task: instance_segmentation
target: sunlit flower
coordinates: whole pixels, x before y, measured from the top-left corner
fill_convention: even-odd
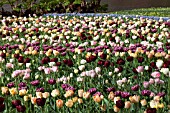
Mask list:
[[[84,90],[83,89],[79,89],[78,91],[78,95],[79,97],[83,97]]]
[[[83,92],[83,98],[88,99],[90,96],[90,92]]]
[[[73,90],[70,90],[66,91],[67,92],[63,95],[67,98],[74,95],[74,91]]]
[[[59,99],[57,100],[56,101],[56,105],[58,108],[62,108],[64,104],[63,100]]]
[[[52,97],[60,96],[58,95],[60,95],[60,91],[58,89],[54,89],[54,91],[53,89],[51,93]]]
[[[93,98],[94,101],[98,103],[100,103],[102,100],[99,95],[94,95]]]
[[[147,104],[147,103],[146,99],[142,99],[140,102],[142,106],[146,106]]]
[[[19,93],[18,92],[16,88],[13,88],[9,89],[9,91],[11,95],[15,95]]]
[[[131,102],[130,101],[126,101],[125,104],[125,108],[129,109],[131,106]]]
[[[42,94],[43,99],[44,98],[48,98],[50,96],[49,92],[45,92],[43,93]]]
[[[22,96],[26,95],[27,94],[27,90],[26,89],[23,89],[19,90],[19,95]]]
[[[73,105],[74,104],[72,100],[70,99],[64,104],[68,107],[71,108]]]
[[[1,87],[2,94],[8,94],[9,90],[8,87]]]

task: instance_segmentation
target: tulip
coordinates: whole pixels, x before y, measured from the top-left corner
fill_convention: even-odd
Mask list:
[[[134,95],[135,96],[130,96],[129,99],[132,103],[138,103],[140,100],[140,96]]]
[[[3,112],[5,109],[5,104],[0,104],[0,112]]]
[[[83,100],[80,98],[78,98],[78,103],[81,104],[83,103]]]
[[[140,93],[144,96],[150,96],[151,92],[152,91],[146,90],[144,90]]]
[[[56,101],[56,105],[58,108],[62,108],[64,103],[63,100],[59,99],[57,100]]]
[[[11,82],[6,85],[8,86],[6,87],[11,88],[15,86],[14,82]]]
[[[74,91],[73,90],[70,90],[66,91],[67,92],[63,95],[67,98],[74,95]]]
[[[23,99],[24,97],[24,101],[27,101],[31,98],[28,96],[24,96]]]
[[[73,103],[77,102],[78,101],[78,97],[73,97],[75,98],[72,98]]]
[[[60,91],[58,89],[54,89],[54,91],[53,89],[51,93],[52,97],[60,96],[58,95],[60,95]]]
[[[78,90],[78,95],[79,97],[83,97],[84,90],[83,89],[79,89],[81,90]]]
[[[40,88],[36,88],[36,92],[44,92],[45,89],[42,87]]]
[[[1,87],[2,94],[8,94],[9,90],[8,87]]]
[[[46,99],[44,98],[37,98],[36,101],[37,105],[40,106],[44,106],[46,101]]]
[[[142,106],[146,106],[147,105],[147,101],[144,99],[140,101],[140,102]]]
[[[19,100],[12,100],[12,105],[13,107],[17,107],[17,106],[21,105],[21,101]]]
[[[137,70],[138,74],[139,73],[144,71],[144,67],[142,66],[138,66],[136,70]]]
[[[84,92],[83,94],[83,98],[88,99],[90,96],[90,92]]]
[[[36,104],[36,101],[37,97],[31,97],[31,102],[32,104]]]
[[[93,100],[98,103],[100,103],[102,100],[99,95],[95,95],[94,97],[93,95]]]
[[[35,80],[31,82],[31,85],[35,86],[39,85],[40,81],[39,83],[39,80]]]
[[[156,66],[159,68],[161,68],[163,64],[163,61],[159,59],[158,59],[156,63]]]
[[[156,113],[156,108],[147,108],[146,113]]]
[[[16,88],[13,88],[9,89],[10,94],[14,96],[14,94],[15,96],[18,92]]]
[[[151,73],[151,76],[155,78],[159,78],[161,74],[159,72],[155,71],[156,72]]]
[[[72,100],[70,99],[64,104],[68,107],[71,108],[73,105],[74,104]]]
[[[26,108],[26,107],[22,105],[17,105],[19,106],[16,106],[17,111],[20,112],[25,112]]]
[[[27,94],[27,90],[25,89],[23,89],[19,91],[19,95],[22,96],[26,95]]]
[[[42,92],[36,92],[36,97],[38,98],[42,98]]]
[[[48,82],[50,85],[54,85],[56,82],[57,81],[53,79],[49,79],[51,80],[48,80]]]
[[[0,104],[4,104],[3,103],[5,99],[2,97],[0,97]]]
[[[131,88],[132,91],[138,91],[140,86],[138,84],[133,86]]]
[[[42,93],[42,95],[43,98],[48,98],[50,94],[48,93],[50,92],[46,92]]]
[[[143,84],[144,88],[148,88],[150,84],[148,83],[150,82],[144,81]]]
[[[131,102],[130,101],[126,101],[125,104],[125,108],[129,109],[131,106]]]
[[[115,104],[113,107],[114,108],[114,112],[116,112],[116,113],[120,111],[120,107],[119,109]]]

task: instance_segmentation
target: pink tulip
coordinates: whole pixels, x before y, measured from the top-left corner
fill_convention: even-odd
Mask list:
[[[154,79],[150,78],[149,82],[150,84],[154,84]]]
[[[144,88],[148,88],[149,86],[149,82],[145,81],[143,83]]]
[[[45,74],[50,74],[51,70],[50,68],[45,68],[44,70]]]
[[[39,69],[37,70],[42,71],[44,68],[44,66],[41,66],[37,68]]]
[[[95,41],[91,41],[91,45],[93,46],[97,44],[97,42]]]
[[[23,79],[26,80],[30,79],[30,73],[25,73]]]
[[[25,73],[30,73],[31,71],[31,69],[27,68],[25,71]]]
[[[52,66],[51,71],[56,72],[58,71],[58,67],[56,66]]]
[[[138,66],[136,69],[138,73],[143,72],[144,71],[144,67],[142,66]]]
[[[14,65],[11,63],[7,63],[6,66],[6,68],[14,68]]]
[[[156,72],[154,72],[150,75],[155,78],[159,78],[160,76],[160,72],[154,71]]]
[[[156,95],[152,92],[151,91],[150,97],[152,97]]]

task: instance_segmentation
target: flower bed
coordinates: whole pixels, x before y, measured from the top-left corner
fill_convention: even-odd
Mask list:
[[[158,20],[143,18],[130,17],[94,16],[76,15],[78,16],[49,16],[37,17],[35,14],[34,17],[24,18],[26,17],[9,17],[1,19],[0,31],[1,41],[0,52],[0,84],[1,88],[0,97],[0,112],[3,111],[6,113],[13,112],[24,112],[31,113],[43,112],[41,113],[58,112],[64,113],[73,112],[83,113],[86,112],[100,112],[145,113],[163,113],[168,112],[170,105],[170,90],[168,89],[170,86],[170,74],[169,70],[170,62],[170,22],[166,21],[169,19],[159,18]]]

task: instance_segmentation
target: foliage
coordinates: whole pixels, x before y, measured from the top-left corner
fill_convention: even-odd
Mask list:
[[[37,0],[20,0],[20,3],[19,0],[1,0],[0,3],[0,7],[1,7],[5,4],[9,4],[11,6],[12,12],[4,12],[4,10],[3,9],[1,13],[5,15],[3,16],[7,16],[6,13],[8,13],[8,15],[12,15],[13,14],[17,16],[28,16],[28,14],[32,14],[36,13],[36,14],[40,15],[48,13],[55,13],[53,12],[60,13],[70,13],[77,12],[81,13],[90,12],[102,12],[107,10],[107,5],[100,5],[100,1],[102,0],[91,0],[87,2],[84,0],[50,0],[39,0],[37,3]]]

